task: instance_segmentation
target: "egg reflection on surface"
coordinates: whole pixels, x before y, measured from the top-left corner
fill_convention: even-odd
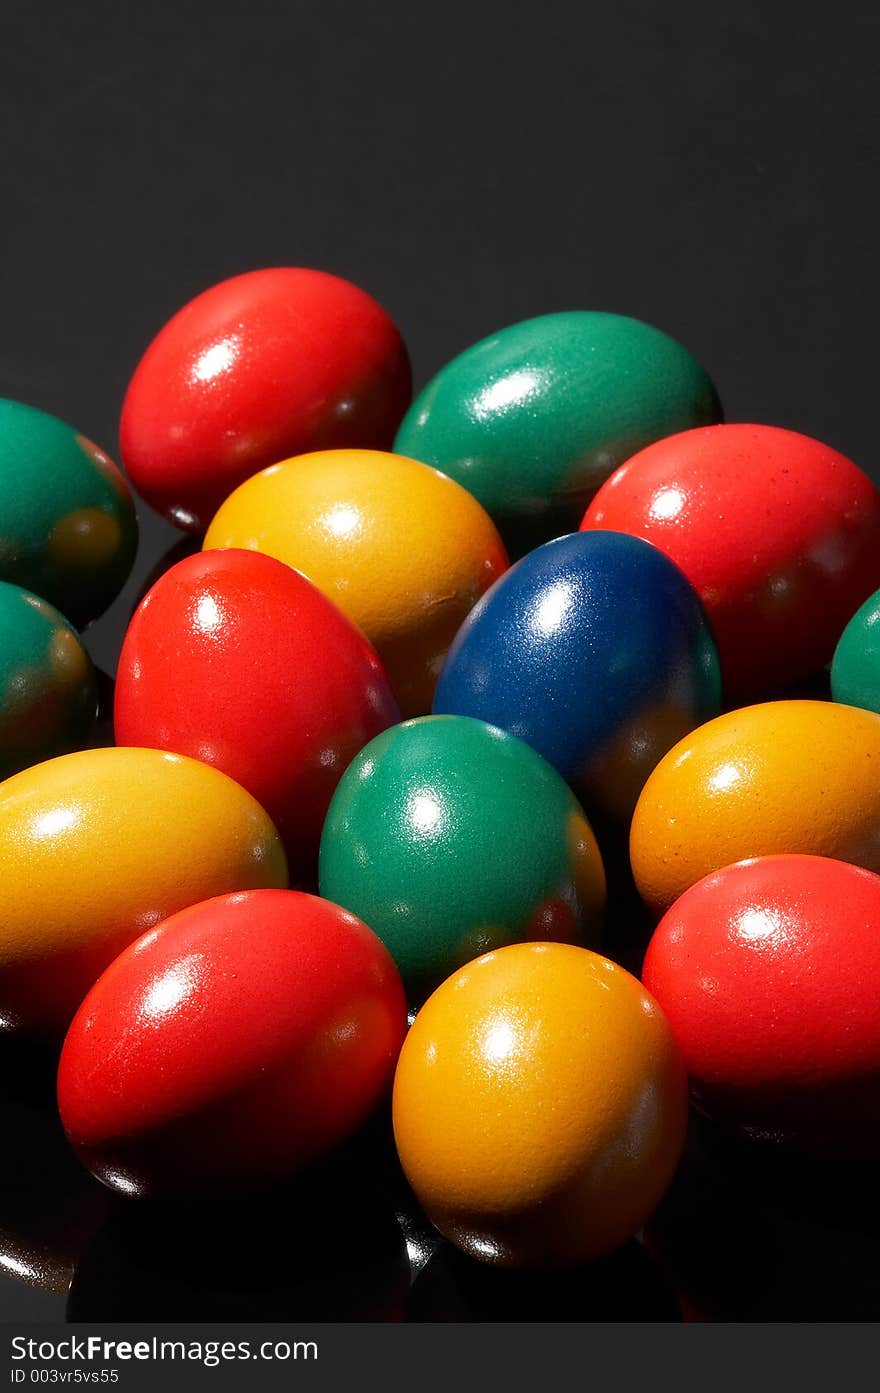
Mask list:
[[[146,1203],[124,1207],[94,1239],[77,1268],[68,1303],[68,1319],[73,1322],[134,1321],[398,1321],[403,1319],[410,1274],[405,1239],[388,1198],[344,1159],[307,1174],[290,1185],[216,1202]]]
[[[561,1274],[513,1272],[486,1266],[495,1256],[490,1243],[475,1261],[445,1245],[416,1277],[409,1302],[408,1317],[412,1321],[437,1322],[581,1322],[680,1321],[681,1315],[671,1284],[660,1266],[636,1241],[630,1241],[614,1254]]]
[[[796,1155],[721,1134],[701,1118],[693,1117],[686,1152],[673,1185],[644,1231],[645,1246],[667,1275],[687,1322],[812,1321],[876,1321],[880,1308],[880,1278],[878,1229],[875,1212],[876,1161]]]
[[[51,1087],[52,1059],[6,1038],[0,1042],[3,1082],[0,1086],[0,1133],[4,1137],[0,1158],[0,1268],[12,1278],[48,1293],[66,1294],[81,1253],[116,1206],[112,1196],[79,1166],[67,1143],[54,1106]]]

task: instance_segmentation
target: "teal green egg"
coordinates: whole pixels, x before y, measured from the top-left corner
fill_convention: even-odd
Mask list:
[[[117,596],[129,575],[137,548],[137,524],[132,496],[119,470],[101,450],[63,421],[22,403],[0,398],[0,579],[26,588],[57,606],[79,629],[99,616]]]
[[[880,713],[880,589],[862,605],[849,622],[841,635],[834,654],[831,669],[832,698],[837,702],[870,710]]]
[[[97,696],[94,670],[75,630],[53,606],[43,599],[15,585],[0,581],[0,780],[38,763],[80,748],[90,740],[97,713]]]
[[[319,876],[321,895],[355,913],[382,939],[397,963],[412,1000],[421,1000],[436,984],[466,962],[486,952],[514,942],[548,940],[596,945],[605,904],[605,878],[601,856],[585,814],[560,775],[527,745],[507,733],[467,716],[428,716],[394,726],[371,741],[348,768],[332,800],[322,835]]]
[[[624,460],[661,437],[723,419],[718,396],[708,374],[687,349],[663,332],[636,319],[609,313],[574,311],[546,315],[510,326],[477,343],[448,363],[418,395],[399,428],[393,450],[433,465],[465,486],[485,507],[515,551],[576,529],[595,491]]]

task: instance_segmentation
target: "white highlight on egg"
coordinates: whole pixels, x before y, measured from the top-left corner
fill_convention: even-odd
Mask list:
[[[199,382],[208,382],[218,375],[230,368],[235,358],[237,343],[233,336],[222,340],[205,350],[198,358],[193,369],[193,377]]]
[[[679,515],[686,503],[686,495],[679,489],[671,487],[658,492],[654,498],[649,511],[651,516],[657,521],[670,521]]]

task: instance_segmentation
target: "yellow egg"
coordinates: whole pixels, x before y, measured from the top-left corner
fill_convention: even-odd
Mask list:
[[[746,858],[775,854],[797,853],[828,856],[880,872],[880,714],[833,703],[794,700],[765,703],[726,713],[690,733],[661,760],[645,784],[633,817],[630,846],[633,871],[643,899],[659,913],[667,909],[686,889],[711,872]]]
[[[676,1168],[683,1144],[687,1112],[686,1077],[669,1026],[657,1005],[630,973],[598,954],[565,943],[530,943],[505,946],[474,961],[447,978],[418,1012],[399,1057],[393,1092],[393,1125],[401,1165],[426,1214],[443,1234],[472,1257],[503,1267],[569,1267],[605,1254],[632,1236],[656,1207]]]
[[[241,485],[219,509],[206,534],[204,549],[236,547],[266,552],[302,572],[360,627],[379,652],[405,717],[429,712],[434,689],[450,641],[475,603],[507,566],[506,550],[486,511],[464,488],[429,466],[402,456],[377,451],[348,449],[317,452],[292,458],[267,468]]]
[[[275,828],[259,804],[227,775],[194,760],[155,750],[120,748],[77,752],[34,766],[0,785],[0,1029],[42,1034],[63,1031],[86,992],[106,966],[132,940],[174,912],[202,900],[236,890],[287,886],[286,862]]]

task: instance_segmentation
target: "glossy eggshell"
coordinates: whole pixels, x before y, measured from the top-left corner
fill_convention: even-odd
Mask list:
[[[48,414],[18,402],[0,399],[0,579],[20,586],[48,600],[79,628],[99,616],[115,598],[129,576],[137,546],[137,525],[132,498],[123,477],[105,453],[70,426]]]
[[[628,460],[598,492],[581,526],[630,532],[655,544],[680,566],[703,600],[718,645],[726,697],[731,703],[768,695],[826,665],[848,617],[880,583],[880,493],[851,460],[813,438],[771,426],[734,424],[689,431],[657,442]]]
[[[406,1026],[405,997],[395,966],[379,940],[352,914],[319,898],[293,891],[266,890],[219,897],[176,914],[123,952],[93,987],[68,1030],[59,1066],[58,1103],[66,1133],[85,1164],[107,1185],[124,1193],[149,1194],[240,1185],[291,1173],[338,1145],[366,1119],[389,1085]]]
[[[201,762],[154,750],[113,748],[72,753],[25,770],[0,785],[0,1030],[53,1034],[64,1030],[90,985],[119,952],[144,931],[183,907],[231,890],[286,885],[285,855],[270,819],[254,799],[227,776]]]
[[[729,866],[704,878],[679,898],[658,925],[648,948],[643,971],[643,983],[663,1007],[683,1056],[696,1102],[714,1119],[757,1136],[822,1147],[877,1146],[880,1136],[880,877],[859,867],[826,858],[773,855]]]
[[[502,1266],[547,1267],[576,1265],[613,1250],[634,1234],[656,1206],[673,1175],[683,1144],[687,1112],[686,1080],[678,1052],[662,1011],[634,977],[608,960],[582,948],[554,943],[507,946],[463,967],[438,988],[417,1014],[398,1061],[393,1098],[394,1133],[403,1169],[427,1215],[446,1237],[474,1258]]]
[[[844,630],[836,647],[831,667],[831,689],[835,701],[880,712],[880,589],[873,593],[852,617]]]
[[[333,798],[321,841],[320,893],[356,913],[378,934],[393,955],[411,995],[417,998],[468,960],[507,943],[525,940],[596,941],[605,899],[605,878],[600,854],[586,816],[560,776],[526,744],[484,723],[460,717],[426,717],[394,727],[370,743],[349,767]]]
[[[358,446],[388,449],[412,393],[407,351],[395,326],[380,305],[362,289],[336,276],[305,268],[273,268],[248,272],[212,286],[183,307],[156,336],[136,369],[124,401],[120,431],[122,458],[136,488],[155,509],[186,530],[202,531],[224,498],[251,474],[289,455],[327,448]]]
[[[266,809],[284,840],[292,877],[314,875],[321,829],[334,788],[353,756],[374,736],[398,719],[398,709],[378,657],[363,635],[307,579],[279,561],[252,551],[210,551],[183,559],[158,580],[135,613],[124,640],[117,675],[115,698],[115,735],[120,744],[163,748],[207,762],[237,780]]]
[[[616,466],[649,442],[674,432],[720,420],[722,411],[710,379],[687,350],[660,330],[634,319],[609,313],[576,311],[545,315],[510,326],[473,345],[445,366],[416,398],[397,434],[394,449],[436,466],[468,488],[483,504],[505,533],[538,542],[575,528],[590,497]]]
[[[0,581],[0,780],[40,761],[68,752],[88,742],[97,716],[97,685],[92,665],[77,635],[65,618],[49,603],[19,587]]]
[[[535,747],[587,801],[588,806],[617,819],[628,819],[646,777],[662,755],[684,734],[720,710],[720,683],[717,656],[705,617],[693,591],[676,567],[656,549],[638,539],[611,533],[581,533],[547,543],[512,567],[473,611],[452,644],[437,687],[434,712],[472,716],[503,728]]]
[[[645,785],[632,820],[630,846],[633,874],[645,902],[657,912],[665,911],[686,889],[713,871],[743,859],[776,854],[822,855],[880,871],[880,715],[835,703],[791,700],[759,704],[724,714],[687,736],[661,761]]]
[[[243,547],[272,555],[304,573],[360,627],[379,652],[405,717],[429,712],[436,681],[449,644],[471,608],[507,566],[507,554],[491,520],[469,493],[436,471],[413,460],[379,451],[343,450],[319,452],[279,463],[246,482],[223,504],[207,531],[204,548]]]

